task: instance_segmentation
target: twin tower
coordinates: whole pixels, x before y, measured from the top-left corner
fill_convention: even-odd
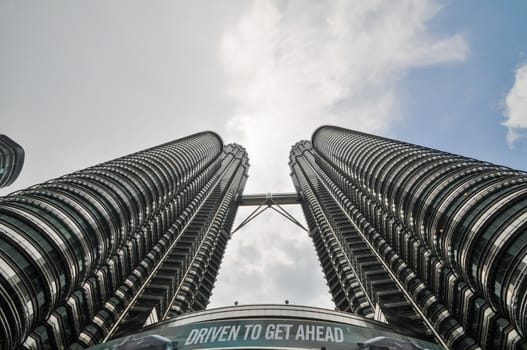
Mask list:
[[[451,349],[514,349],[523,345],[527,332],[527,173],[440,151],[337,127],[325,126],[316,130],[311,141],[300,141],[292,147],[289,160],[293,181],[324,273],[337,310],[355,315],[355,319],[379,320],[399,334],[428,339]],[[154,147],[39,184],[0,198],[0,349],[82,349],[157,323],[206,308],[233,224],[249,168],[247,153],[239,144],[224,145],[217,134],[204,132]],[[203,333],[202,339],[214,335],[215,329]],[[331,331],[331,339],[336,339],[339,331]],[[194,343],[201,333],[194,331]]]

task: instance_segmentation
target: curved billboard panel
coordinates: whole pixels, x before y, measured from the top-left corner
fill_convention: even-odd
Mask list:
[[[179,349],[236,349],[259,348],[286,349],[295,348],[342,349],[351,350],[355,349],[374,350],[384,349],[399,350],[438,350],[443,348],[431,342],[398,334],[392,331],[384,324],[328,310],[290,306],[274,306],[268,310],[264,306],[252,307],[248,306],[206,311],[189,315],[183,319],[170,320],[146,329],[142,332],[117,339],[89,348],[93,350],[123,350],[152,349],[166,350]]]

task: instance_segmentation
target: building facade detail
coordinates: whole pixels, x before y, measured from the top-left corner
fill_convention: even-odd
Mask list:
[[[24,150],[21,146],[5,135],[0,135],[0,188],[3,187],[8,186],[16,180],[22,170],[25,155]]]
[[[146,337],[155,342],[155,331],[191,342],[200,325],[188,326],[185,320],[214,319],[215,312],[192,313],[206,309],[228,241],[233,233],[269,208],[309,232],[337,310],[352,314],[348,321],[329,310],[333,322],[369,328],[374,332],[355,330],[364,338],[359,345],[396,343],[431,344],[435,340],[442,347],[454,349],[513,349],[526,344],[527,326],[527,173],[441,151],[337,127],[324,126],[316,130],[311,141],[300,141],[291,148],[289,163],[296,192],[242,195],[248,175],[248,157],[244,148],[236,144],[224,145],[220,137],[212,132],[202,132],[100,164],[0,197],[0,349],[80,349],[106,342],[110,345],[141,338],[143,327],[160,323],[146,329]],[[22,152],[0,136],[1,160],[0,186],[11,183],[20,171]],[[307,229],[281,205],[301,205],[307,222]],[[239,205],[257,207],[234,229],[233,222]],[[257,317],[263,305],[228,309],[228,314],[259,309],[251,316]],[[169,321],[184,327],[174,330],[162,329]],[[242,322],[273,328],[265,322],[250,319]],[[251,346],[270,344],[256,336]],[[289,306],[287,312],[316,312]],[[4,157],[4,149],[10,148],[15,158]],[[386,336],[375,337],[374,330],[381,332]],[[352,331],[346,339],[353,344]],[[305,327],[297,320],[294,327]],[[328,342],[317,339],[317,346]]]
[[[446,346],[458,349],[513,349],[526,333],[527,295],[527,173],[432,149],[336,127],[322,127],[315,132],[311,142],[301,141],[292,148],[290,160],[293,181],[301,199],[305,215],[332,294],[338,309],[354,312],[371,318],[376,314],[396,324],[403,320],[396,318],[399,313],[409,320],[418,320]]]
[[[237,144],[224,145],[217,134],[206,132],[187,137],[94,166],[11,194],[0,199],[0,344],[0,348],[82,348],[102,341],[110,336],[185,312],[204,309],[208,302],[237,208],[236,202],[241,194],[247,178],[248,160],[245,150]]]

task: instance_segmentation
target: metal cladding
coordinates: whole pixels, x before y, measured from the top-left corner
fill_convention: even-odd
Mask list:
[[[375,309],[389,321],[397,309],[385,297],[385,291],[397,296],[396,301],[403,299],[411,306],[417,317],[443,344],[456,349],[513,349],[527,334],[527,173],[432,149],[340,128],[325,126],[315,132],[311,142],[303,141],[293,146],[290,162],[293,180],[302,200],[305,215],[337,308],[372,317]],[[406,317],[413,318],[409,308]]]
[[[14,182],[21,172],[24,162],[24,151],[22,147],[11,139],[5,135],[0,135],[0,187],[8,186]]]
[[[245,150],[237,144],[224,146],[216,134],[207,132],[197,134],[97,165],[14,193],[0,199],[0,349],[82,348],[97,343],[113,335],[125,332],[131,327],[141,326],[185,312],[204,309],[208,301],[229,235],[237,206],[233,204],[241,194],[247,177],[248,159]]]

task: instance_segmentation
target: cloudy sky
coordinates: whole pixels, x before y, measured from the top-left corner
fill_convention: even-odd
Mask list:
[[[1,195],[93,164],[206,129],[218,131],[226,142],[238,142],[248,149],[251,165],[247,193],[293,191],[287,164],[289,148],[296,140],[309,138],[317,125],[330,124],[361,130],[527,170],[527,33],[525,1],[374,1],[255,1],[44,1],[0,0],[0,131],[20,143],[26,149],[26,163],[18,182],[0,191]],[[234,235],[228,247],[210,306],[264,302],[283,302],[332,307],[323,276],[308,235],[275,214],[266,213]],[[248,214],[247,209],[239,210],[239,220]],[[290,208],[301,218],[298,208]]]

